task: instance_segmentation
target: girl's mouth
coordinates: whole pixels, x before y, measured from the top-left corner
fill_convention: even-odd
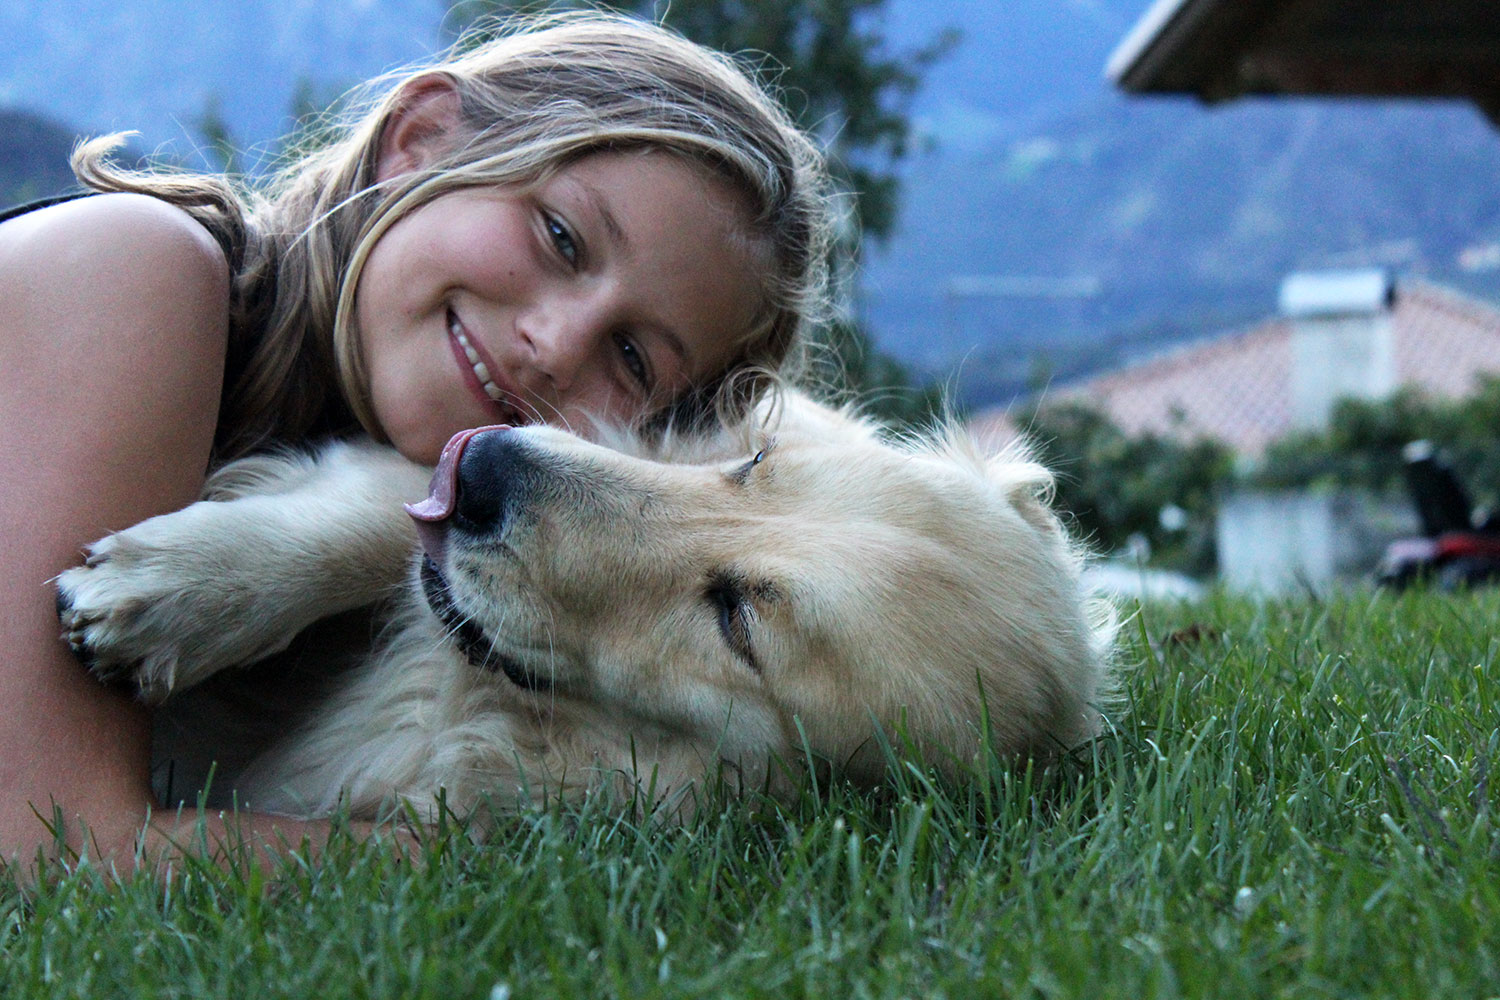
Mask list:
[[[462,365],[468,368],[473,377],[472,387],[477,387],[482,393],[488,409],[504,423],[519,426],[531,423],[531,419],[513,404],[514,396],[497,384],[484,357],[466,334],[456,314],[450,309],[447,314],[447,328],[455,355]]]

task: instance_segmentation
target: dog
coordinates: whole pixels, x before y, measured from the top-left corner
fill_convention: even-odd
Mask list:
[[[458,815],[519,809],[551,796],[617,795],[685,815],[710,782],[787,794],[807,761],[862,785],[879,784],[893,760],[913,754],[955,780],[983,753],[1049,758],[1094,736],[1107,686],[1111,610],[1080,586],[1080,551],[1048,504],[1050,475],[1020,452],[985,456],[954,426],[900,438],[855,415],[787,391],[748,419],[710,434],[591,441],[548,426],[478,429],[454,437],[434,471],[370,442],[333,444],[312,455],[262,455],[231,463],[212,477],[203,501],[104,538],[56,582],[64,638],[101,680],[125,684],[166,711],[279,651],[316,621],[371,604],[388,623],[377,642],[343,671],[313,671],[326,690],[231,774],[221,769],[237,750],[217,722],[196,749],[220,762],[219,791],[248,809],[310,817],[343,809],[361,819],[406,802],[430,816],[440,797]]]

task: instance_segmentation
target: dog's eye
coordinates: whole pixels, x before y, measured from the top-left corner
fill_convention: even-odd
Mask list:
[[[731,581],[722,578],[714,581],[707,590],[707,599],[716,612],[719,629],[724,640],[731,650],[753,670],[758,673],[760,669],[754,654],[749,625],[754,615],[753,608],[745,601],[743,590]]]
[[[752,469],[763,462],[773,449],[775,441],[773,440],[766,443],[749,461],[738,467],[728,477],[737,485],[743,486],[746,482]]]

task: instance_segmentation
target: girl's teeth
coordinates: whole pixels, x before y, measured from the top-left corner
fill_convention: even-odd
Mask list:
[[[493,401],[503,401],[503,393],[490,378],[486,365],[481,361],[475,349],[461,330],[456,321],[450,322],[449,330],[458,342],[463,351],[484,391]]]

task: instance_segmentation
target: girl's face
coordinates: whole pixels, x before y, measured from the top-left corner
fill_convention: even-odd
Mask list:
[[[573,163],[531,191],[476,187],[444,195],[401,218],[378,240],[366,261],[355,296],[355,318],[375,416],[394,447],[415,461],[433,464],[447,439],[462,429],[486,424],[544,422],[588,432],[588,415],[616,421],[641,415],[722,370],[751,327],[761,301],[763,267],[743,233],[744,214],[732,189],[669,153],[599,153]]]

